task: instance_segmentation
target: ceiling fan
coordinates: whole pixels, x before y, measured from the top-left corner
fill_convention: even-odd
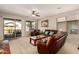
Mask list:
[[[32,13],[32,15],[39,17],[40,17],[39,12],[33,10]]]

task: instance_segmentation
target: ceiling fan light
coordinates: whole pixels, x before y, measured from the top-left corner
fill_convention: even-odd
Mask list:
[[[33,17],[36,17],[34,16],[36,15],[32,14]]]

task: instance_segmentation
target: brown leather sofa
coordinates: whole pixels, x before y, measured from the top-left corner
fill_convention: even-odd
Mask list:
[[[32,31],[31,32],[31,36],[35,36],[40,35],[40,30],[36,29]]]
[[[31,31],[31,36],[35,36],[40,35],[42,34],[46,36],[50,36],[48,35],[49,33],[47,35],[45,34],[46,31],[50,32],[54,32],[55,35],[57,32],[57,30],[51,30],[47,29],[43,32],[45,33],[41,32],[39,29],[33,29],[35,30]]]
[[[65,32],[59,32],[61,33],[57,33],[52,36],[50,36],[46,39],[45,37],[45,39],[43,38],[42,40],[38,40],[37,43],[37,47],[38,53],[43,54],[54,54],[58,52],[59,50],[64,44],[68,34]],[[44,41],[45,41],[45,42],[44,43]]]

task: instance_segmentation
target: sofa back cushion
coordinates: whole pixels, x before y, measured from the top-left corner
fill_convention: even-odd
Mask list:
[[[58,33],[53,36],[54,40],[58,40],[60,38],[65,34],[62,33]]]
[[[46,44],[49,49],[51,45],[53,45],[54,42],[54,38],[53,37],[49,37]]]
[[[50,43],[51,37],[50,35],[48,38],[47,36],[47,40],[46,45],[48,45]]]

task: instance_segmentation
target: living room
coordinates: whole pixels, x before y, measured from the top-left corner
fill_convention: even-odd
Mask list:
[[[61,54],[78,54],[79,52],[79,45],[78,41],[79,42],[78,38],[79,34],[79,5],[77,4],[27,4],[29,5],[25,4],[1,4],[0,7],[0,36],[1,48],[0,53],[5,54],[42,54],[40,53],[45,54],[56,54],[54,53]],[[59,41],[57,40],[54,45],[52,42],[51,44],[47,43],[51,40],[47,40],[50,39],[56,39],[53,37],[58,37],[58,35],[62,36],[60,39],[59,37]],[[41,41],[45,41],[46,44],[49,44],[48,46],[44,45],[47,47],[40,46]],[[52,43],[53,45],[54,46],[50,49],[49,47]],[[55,45],[56,43],[57,45],[56,47]],[[48,34],[46,33],[49,32]],[[63,32],[65,33],[62,33]],[[57,43],[58,42],[60,43]]]

